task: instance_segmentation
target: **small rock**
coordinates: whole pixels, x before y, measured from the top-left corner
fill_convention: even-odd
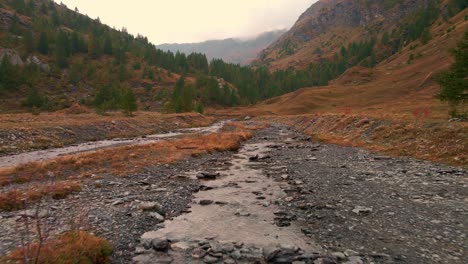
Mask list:
[[[196,259],[200,259],[204,257],[207,253],[203,248],[198,247],[193,250],[191,254],[192,258]]]
[[[372,207],[356,206],[352,211],[353,213],[358,214],[364,214],[362,215],[370,214],[373,210],[373,208]]]
[[[249,161],[258,161],[259,160],[259,156],[257,153],[257,155],[249,157]]]
[[[177,251],[185,251],[189,249],[190,249],[190,245],[188,243],[184,242],[179,242],[171,244],[171,246],[170,246],[172,250]]]
[[[358,256],[353,256],[349,257],[349,258],[348,262],[343,263],[345,264],[362,264],[364,263],[360,257]]]
[[[213,204],[213,200],[200,200],[199,204],[203,206],[204,206],[208,205]]]
[[[151,212],[149,215],[154,218],[160,223],[160,222],[164,222],[165,219],[164,216],[163,216],[156,212]]]
[[[345,260],[346,258],[345,254],[341,252],[333,252],[331,255],[335,257],[339,260]]]
[[[344,252],[345,255],[349,257],[352,256],[358,256],[359,254],[359,253],[350,249],[346,249]]]
[[[200,172],[195,176],[199,179],[204,180],[213,180],[217,178],[220,174],[219,173],[207,172]]]
[[[169,246],[169,242],[165,239],[156,238],[151,241],[152,247],[154,249],[157,251],[161,251],[165,252],[167,251]]]
[[[204,263],[214,263],[218,262],[218,258],[214,257],[210,255],[206,255],[203,259]]]

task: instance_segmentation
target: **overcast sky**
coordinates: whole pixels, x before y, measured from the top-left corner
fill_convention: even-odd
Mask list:
[[[139,33],[147,37],[155,44],[169,43],[198,42],[213,39],[222,39],[232,37],[250,37],[266,31],[291,27],[300,15],[317,0],[133,0],[129,1],[119,0],[55,0],[59,3],[63,2],[71,9],[78,7],[79,11],[93,18],[99,17],[103,23],[119,28],[126,27],[129,33],[135,34]]]

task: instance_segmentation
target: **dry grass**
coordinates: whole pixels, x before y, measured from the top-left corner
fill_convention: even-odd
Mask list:
[[[105,116],[101,116],[94,113],[70,114],[62,112],[58,113],[53,113],[43,114],[36,116],[29,114],[0,114],[0,141],[4,142],[0,146],[0,153],[15,153],[19,151],[28,151],[34,149],[43,149],[51,147],[59,147],[79,142],[85,142],[120,137],[131,137],[151,134],[183,128],[208,126],[214,122],[215,118],[206,116],[196,113],[174,114],[163,114],[148,112],[137,112],[134,117],[127,117],[120,113],[111,113]],[[83,109],[75,109],[77,113]]]
[[[465,166],[468,162],[468,124],[440,122],[434,121],[418,122],[387,120],[355,115],[347,115],[326,114],[322,115],[303,115],[283,117],[262,117],[261,120],[285,123],[294,127],[318,140],[340,145],[362,147],[375,151],[396,155],[411,156],[423,159],[455,165]]]
[[[0,210],[10,211],[15,210],[22,209],[26,204],[29,205],[36,202],[40,200],[44,197],[50,197],[54,199],[62,199],[73,193],[81,191],[81,183],[74,181],[60,181],[55,183],[37,184],[31,186],[24,190],[13,189],[6,192],[0,193]]]
[[[194,113],[174,114],[163,114],[155,112],[136,112],[134,117],[129,117],[119,112],[110,112],[104,116],[91,112],[87,112],[80,107],[80,109],[71,109],[83,112],[84,113],[77,114],[73,113],[72,119],[69,112],[66,110],[60,112],[48,113],[43,113],[39,115],[33,115],[28,113],[12,114],[0,114],[0,127],[3,129],[16,129],[20,128],[25,130],[32,129],[49,128],[65,126],[84,126],[107,123],[111,124],[112,122],[117,123],[121,122],[130,124],[163,123],[179,123],[180,127],[187,127],[191,125],[200,126],[212,124],[213,119],[208,117],[202,117],[202,115]],[[197,123],[192,124],[192,121]]]
[[[162,164],[171,163],[191,155],[198,155],[218,151],[232,151],[237,150],[240,146],[241,142],[251,137],[253,133],[244,129],[238,129],[234,131],[215,133],[207,135],[189,137],[172,141],[163,141],[146,145],[128,146],[110,149],[102,150],[90,153],[66,156],[45,162],[37,162],[25,164],[11,169],[0,170],[0,186],[4,186],[12,183],[22,183],[45,180],[52,175],[57,178],[63,179],[70,176],[87,175],[91,173],[107,173],[121,175],[139,171],[145,167]]]
[[[19,248],[10,253],[4,260],[0,259],[4,263],[15,263],[24,264],[28,263],[49,264],[61,264],[84,263],[105,264],[110,263],[110,256],[112,252],[112,248],[109,242],[102,238],[97,237],[82,231],[71,231],[63,234],[53,240],[47,241],[43,245],[36,244],[30,245],[25,248]],[[38,248],[40,247],[39,256],[37,256]],[[30,260],[27,263],[25,258]]]

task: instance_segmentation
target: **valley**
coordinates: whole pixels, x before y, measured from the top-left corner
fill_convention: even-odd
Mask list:
[[[263,11],[241,2],[232,4],[253,13],[255,20],[246,15],[235,19],[257,30],[265,23],[263,33],[251,40],[230,39],[187,44],[156,45],[148,37],[126,28],[118,29],[77,9],[49,0],[0,0],[0,263],[97,263],[173,264],[184,263],[275,263],[279,264],[468,263],[468,134],[467,113],[468,9],[464,0],[319,0],[312,3],[288,30],[269,31],[279,25],[269,25],[278,13],[291,16],[288,8],[277,11],[267,0]],[[207,36],[230,17],[229,10],[203,10],[204,3],[190,12],[204,14],[194,19],[180,10],[163,10],[164,2],[129,5],[129,9],[154,7],[155,16],[167,11],[188,28],[215,14],[217,19],[210,32],[192,32]],[[153,25],[153,31],[181,26],[172,21],[166,25]]]

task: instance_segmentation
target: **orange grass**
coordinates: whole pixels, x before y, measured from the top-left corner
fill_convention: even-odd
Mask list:
[[[4,186],[12,183],[23,183],[44,180],[52,175],[58,178],[64,178],[73,175],[85,175],[90,173],[108,173],[120,175],[136,172],[142,168],[148,166],[174,162],[185,157],[218,151],[232,151],[237,150],[240,146],[241,142],[251,137],[252,133],[247,130],[238,129],[231,132],[223,132],[206,135],[193,136],[172,141],[163,141],[146,145],[128,146],[96,151],[96,152],[60,157],[46,162],[37,162],[29,163],[10,169],[0,170],[0,186]]]
[[[375,151],[402,156],[412,156],[423,159],[455,165],[466,166],[468,162],[468,124],[462,123],[451,123],[434,121],[418,122],[401,121],[378,119],[354,115],[339,115],[327,114],[325,115],[310,115],[279,117],[264,117],[259,119],[271,122],[280,122],[293,126],[299,130],[314,137],[315,139],[339,145],[362,147]]]
[[[110,263],[110,256],[112,252],[112,248],[109,242],[102,238],[97,237],[82,231],[70,231],[61,235],[56,239],[47,241],[41,245],[37,244],[38,243],[30,245],[25,248],[19,248],[10,253],[4,260],[0,259],[4,263],[17,263],[24,264],[28,263],[49,264],[61,264],[84,263],[105,264]],[[38,248],[40,247],[39,256],[37,256]],[[27,257],[28,261],[25,261],[25,256]]]
[[[48,196],[54,199],[62,199],[73,193],[81,191],[81,183],[74,181],[60,181],[55,183],[41,184],[36,184],[30,187],[25,190],[18,190],[16,189],[7,191],[7,192],[0,193],[0,210],[10,211],[14,210],[23,209],[24,206],[38,201],[44,197]]]

